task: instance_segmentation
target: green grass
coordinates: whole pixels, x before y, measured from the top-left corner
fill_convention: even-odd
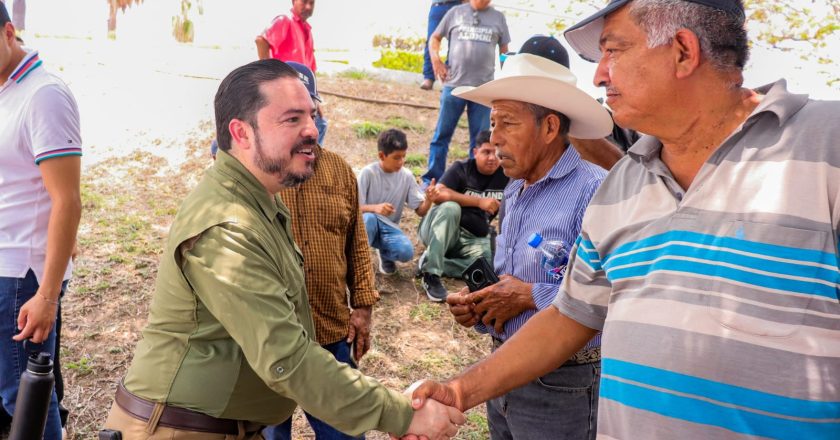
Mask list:
[[[455,160],[460,160],[468,158],[469,156],[468,152],[463,149],[459,147],[450,147],[449,153],[449,157],[450,157]]]
[[[420,123],[412,122],[402,117],[396,116],[390,116],[385,120],[385,124],[392,127],[401,129],[406,130],[410,130],[417,133],[423,133],[427,130],[424,125]]]
[[[353,131],[355,132],[357,137],[362,139],[369,138],[374,138],[378,136],[385,128],[382,124],[366,121],[362,121],[364,122],[353,124],[352,127]]]
[[[350,69],[338,73],[337,75],[340,77],[345,78],[357,80],[361,80],[370,79],[370,75],[366,72],[354,69]]]
[[[374,62],[373,66],[387,69],[411,72],[418,73],[422,73],[423,65],[423,56],[422,52],[411,52],[399,50],[384,49],[380,51],[380,59]]]
[[[489,424],[484,413],[477,411],[473,411],[466,414],[467,424],[459,430],[458,438],[466,440],[483,440],[489,438]]]
[[[430,322],[438,320],[442,314],[441,309],[438,305],[428,302],[424,302],[413,306],[409,312],[409,316],[412,321],[421,321]]]
[[[427,159],[426,155],[419,153],[410,153],[406,155],[405,162],[405,166],[409,167],[420,166],[425,166],[427,163]]]
[[[90,358],[85,356],[76,361],[62,362],[64,367],[68,369],[76,372],[80,375],[87,375],[93,373],[93,364]]]

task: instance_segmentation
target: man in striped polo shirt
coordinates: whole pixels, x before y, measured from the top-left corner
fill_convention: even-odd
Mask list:
[[[27,352],[42,351],[55,355],[55,324],[60,297],[72,272],[71,256],[81,212],[80,192],[79,188],[81,145],[78,109],[72,94],[62,81],[44,70],[37,52],[24,50],[15,38],[15,29],[4,6],[0,4],[0,282],[0,396],[4,410],[13,415],[20,376],[26,367]],[[62,438],[56,394],[53,393],[44,438],[50,440]],[[26,339],[30,340],[26,347],[22,342]]]
[[[532,318],[513,341],[445,387],[427,381],[415,394],[458,403],[462,410],[527,381],[567,358],[599,330],[603,330],[601,389],[598,432],[603,439],[840,439],[840,306],[838,299],[838,232],[840,228],[840,124],[840,104],[789,93],[783,80],[754,90],[742,88],[742,70],[749,55],[743,5],[737,0],[613,0],[600,12],[567,31],[566,38],[582,57],[599,63],[594,83],[605,87],[618,124],[647,133],[613,169],[591,202],[564,282],[552,307]],[[535,346],[531,341],[551,341]]]
[[[446,299],[456,320],[492,337],[494,349],[501,347],[541,310],[550,307],[563,276],[548,273],[542,265],[541,254],[528,245],[529,236],[537,232],[546,240],[563,240],[567,253],[578,234],[585,209],[606,174],[603,169],[581,159],[576,149],[569,144],[568,136],[583,138],[602,138],[611,131],[612,123],[605,109],[593,99],[575,87],[575,78],[566,67],[547,58],[531,54],[519,54],[508,58],[498,78],[477,88],[457,88],[453,93],[461,97],[490,107],[493,130],[490,141],[496,148],[505,175],[512,179],[504,192],[505,213],[497,239],[494,267],[501,279],[499,283],[470,294],[465,290]],[[600,364],[600,340],[596,336],[567,362],[560,362],[540,377],[488,402],[487,409],[491,436],[493,440],[546,438],[576,440],[594,439]]]

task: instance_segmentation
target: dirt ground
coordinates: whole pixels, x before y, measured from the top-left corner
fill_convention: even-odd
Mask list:
[[[201,121],[198,129],[167,145],[152,133],[140,139],[131,153],[104,159],[85,169],[82,188],[84,211],[78,238],[81,252],[76,261],[75,276],[64,300],[64,324],[61,353],[67,386],[64,404],[71,412],[67,430],[67,439],[94,439],[112,402],[114,389],[131,360],[134,347],[145,324],[159,258],[170,225],[180,203],[211,163],[208,148],[213,135],[212,120]],[[415,277],[416,261],[399,265],[398,275],[376,278],[381,300],[374,310],[373,348],[360,364],[361,370],[393,388],[402,389],[420,378],[448,378],[488,353],[488,339],[456,325],[443,305],[429,302]],[[424,167],[437,111],[397,105],[382,105],[335,97],[325,93],[325,112],[330,124],[324,147],[341,153],[356,171],[375,159],[375,138],[359,138],[353,126],[367,122],[401,127],[407,132],[415,169]],[[319,78],[322,91],[437,106],[438,92],[424,92],[415,86],[382,82],[358,73]],[[478,439],[488,438],[483,406],[468,412],[469,422],[457,438]],[[185,149],[187,160],[174,166],[154,151],[168,148]],[[466,129],[460,127],[453,140],[451,157],[463,157],[467,147]],[[295,438],[314,438],[299,410],[295,422]],[[414,233],[419,220],[410,210],[401,223],[417,244]],[[450,292],[461,288],[460,280],[446,280]],[[368,433],[369,439],[386,439],[386,434]]]

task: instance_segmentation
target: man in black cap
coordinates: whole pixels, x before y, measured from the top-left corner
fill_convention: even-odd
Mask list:
[[[443,385],[427,381],[414,390],[415,407],[427,396],[464,410],[525,383],[556,367],[602,329],[602,364],[597,435],[603,439],[688,440],[768,438],[840,439],[840,280],[838,238],[840,234],[840,130],[838,101],[816,101],[787,91],[784,79],[753,90],[741,86],[749,49],[743,4],[740,0],[613,0],[602,10],[565,32],[568,42],[585,59],[599,63],[593,82],[605,88],[616,123],[646,133],[612,169],[590,203],[554,305],[541,311],[489,357]]]

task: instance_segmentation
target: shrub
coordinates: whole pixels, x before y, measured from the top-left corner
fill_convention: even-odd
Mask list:
[[[386,128],[381,124],[373,122],[365,121],[364,122],[353,124],[352,128],[358,137],[363,139],[366,138],[373,138],[379,135]]]
[[[418,73],[422,73],[423,65],[423,57],[422,53],[410,52],[399,50],[384,49],[380,53],[380,59],[374,62],[372,66],[396,70]]]

